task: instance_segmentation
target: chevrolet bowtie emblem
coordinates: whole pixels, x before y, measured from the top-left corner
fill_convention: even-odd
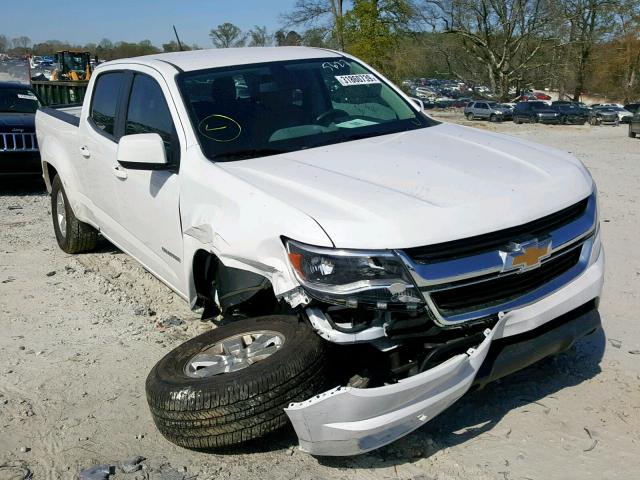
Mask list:
[[[519,270],[523,271],[538,267],[543,259],[547,258],[551,253],[551,239],[548,238],[540,240],[534,239],[519,243],[514,242],[510,243],[506,251],[500,251],[504,261],[503,271],[515,270]]]

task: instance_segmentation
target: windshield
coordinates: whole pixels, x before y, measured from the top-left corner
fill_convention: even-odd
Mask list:
[[[181,74],[179,80],[180,89],[202,148],[207,157],[216,161],[230,161],[287,152],[363,138],[423,128],[435,123],[415,110],[391,88],[357,62],[342,58],[277,62],[207,70]]]
[[[15,87],[17,88],[4,88],[0,89],[0,112],[31,113],[35,113],[40,105],[40,102],[33,92],[27,88]]]

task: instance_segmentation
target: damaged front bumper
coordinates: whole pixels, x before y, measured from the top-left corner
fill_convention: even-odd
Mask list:
[[[450,406],[468,391],[485,359],[494,336],[504,328],[504,316],[492,330],[485,330],[485,340],[476,348],[470,349],[429,370],[387,386],[365,389],[338,387],[303,402],[292,404],[285,410],[297,433],[301,450],[314,455],[341,456],[361,454],[392,442],[418,428]]]
[[[301,450],[314,455],[343,456],[362,454],[390,443],[418,428],[442,412],[460,398],[476,383],[481,385],[526,366],[548,355],[557,353],[571,346],[575,340],[597,329],[600,324],[597,308],[597,300],[601,295],[604,276],[604,252],[600,251],[596,261],[578,278],[558,291],[529,306],[504,314],[491,331],[485,330],[485,339],[476,347],[456,356],[429,370],[387,386],[365,389],[338,387],[302,402],[290,404],[285,410],[298,436]],[[487,358],[491,349],[501,343],[506,345],[506,356]]]

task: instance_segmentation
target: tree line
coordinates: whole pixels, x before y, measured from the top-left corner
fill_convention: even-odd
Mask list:
[[[208,33],[214,47],[306,45],[341,50],[358,56],[396,81],[419,77],[457,78],[470,85],[487,85],[501,100],[512,97],[514,91],[532,87],[556,89],[563,98],[579,99],[585,93],[602,95],[627,100],[637,99],[640,95],[640,3],[636,0],[296,0],[292,10],[281,15],[282,29],[271,33],[265,26],[256,26],[246,31],[229,22],[220,24]],[[198,45],[180,45],[174,40],[157,47],[147,40],[136,43],[103,41],[80,46],[54,40],[35,44],[27,37],[8,39],[0,34],[0,51],[16,54],[47,54],[67,48],[82,48],[105,60],[184,49],[198,49]]]

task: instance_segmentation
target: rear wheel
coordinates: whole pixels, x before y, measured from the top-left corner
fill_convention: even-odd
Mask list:
[[[632,126],[633,125],[629,124],[628,135],[631,138],[636,138],[636,132],[633,131]]]
[[[78,220],[70,206],[67,196],[60,178],[57,174],[52,182],[51,201],[51,208],[54,230],[57,241],[60,248],[67,253],[72,254],[89,251],[95,248],[98,238],[98,231],[90,225]]]
[[[466,117],[467,117],[467,119],[471,121],[474,120],[474,114],[470,112],[471,113],[468,113]]]
[[[236,444],[260,437],[286,425],[287,419],[284,409],[289,403],[307,399],[321,391],[325,382],[325,344],[309,326],[294,316],[266,316],[237,321],[197,336],[168,353],[150,372],[146,381],[147,400],[156,426],[169,441],[186,448],[212,448]]]

